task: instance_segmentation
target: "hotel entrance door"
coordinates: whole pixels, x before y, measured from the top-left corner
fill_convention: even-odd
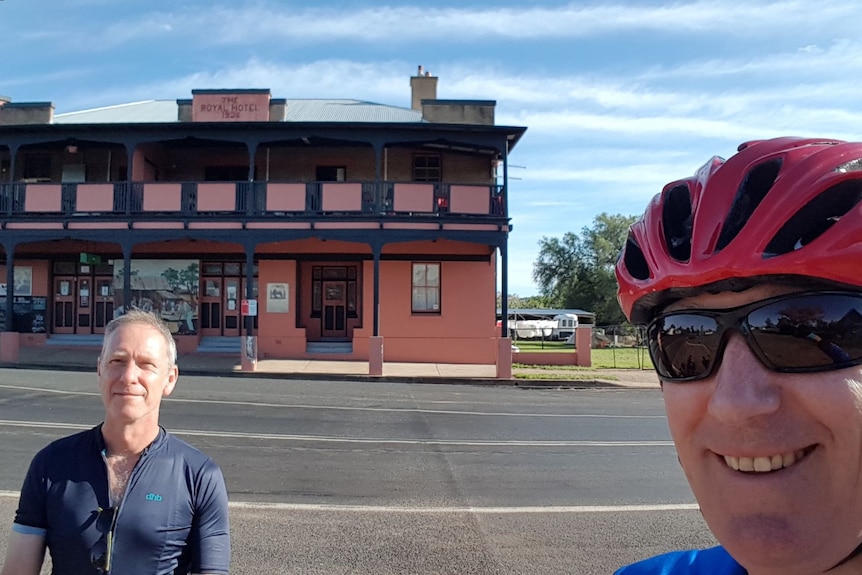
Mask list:
[[[113,317],[114,309],[113,276],[97,275],[89,270],[77,275],[61,275],[54,278],[52,333],[87,335],[104,333],[107,324]]]
[[[205,262],[202,267],[204,274],[201,284],[200,321],[201,336],[212,336],[237,337],[241,335],[242,322],[241,311],[241,300],[246,298],[244,271],[244,266],[238,263]],[[255,288],[254,293],[256,298],[257,285],[255,279]]]
[[[73,276],[62,276],[54,278],[54,300],[52,333],[63,334],[71,334],[75,333],[76,316],[76,309],[75,305],[77,286],[77,278]]]
[[[327,338],[347,338],[346,312],[346,281],[323,281],[323,312],[321,336]]]

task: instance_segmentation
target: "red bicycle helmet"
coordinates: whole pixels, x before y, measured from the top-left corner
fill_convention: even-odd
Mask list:
[[[728,161],[715,157],[698,170],[693,177],[670,183],[649,204],[642,218],[631,226],[627,242],[617,262],[618,298],[623,311],[633,323],[646,323],[668,302],[704,291],[742,290],[764,280],[818,286],[862,288],[862,144],[820,139],[781,138],[744,143]]]

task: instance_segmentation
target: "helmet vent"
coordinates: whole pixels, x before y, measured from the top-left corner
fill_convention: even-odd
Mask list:
[[[779,173],[782,163],[779,158],[759,165],[752,169],[747,175],[736,195],[717,242],[715,250],[719,251],[726,247],[740,232],[748,221],[752,214],[772,187]]]
[[[858,159],[845,163],[837,167],[835,171],[841,173],[853,172],[862,170],[862,159]]]
[[[679,185],[667,192],[663,206],[663,228],[665,236],[665,240],[669,254],[678,261],[688,261],[691,253],[692,213],[691,195],[687,185]]]
[[[836,223],[862,200],[862,180],[857,179],[842,182],[824,191],[794,214],[776,234],[767,246],[762,257],[767,258],[795,251],[802,248],[810,243],[825,232]]]
[[[650,278],[650,270],[642,251],[631,235],[627,240],[623,255],[624,263],[631,276],[639,280],[646,280]]]

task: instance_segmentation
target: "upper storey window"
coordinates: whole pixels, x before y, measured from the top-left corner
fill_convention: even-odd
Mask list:
[[[51,176],[51,156],[45,155],[29,155],[25,157],[23,178],[31,180],[50,180]]]
[[[442,181],[441,172],[441,157],[437,154],[415,154],[413,157],[413,181],[422,182],[438,182]]]

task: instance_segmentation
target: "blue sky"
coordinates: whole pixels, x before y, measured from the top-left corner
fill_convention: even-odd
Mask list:
[[[53,101],[58,113],[141,100],[188,98],[194,88],[270,88],[275,98],[344,97],[410,107],[409,78],[420,64],[439,78],[438,98],[497,100],[496,124],[529,127],[511,157],[510,206],[514,227],[510,240],[510,293],[528,296],[539,292],[530,278],[540,239],[580,230],[602,212],[638,215],[666,182],[690,175],[713,155],[729,157],[742,141],[785,135],[862,139],[862,36],[862,5],[856,0],[657,2],[641,0],[589,2],[437,0],[423,3],[381,0],[260,2],[209,0],[3,0],[0,4],[0,93],[17,101]]]

